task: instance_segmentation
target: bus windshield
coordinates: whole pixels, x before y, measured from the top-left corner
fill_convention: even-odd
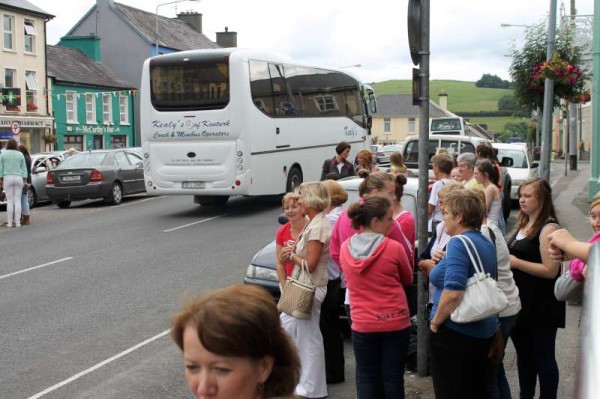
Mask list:
[[[183,63],[180,59],[154,59],[150,65],[151,101],[154,108],[160,111],[200,110],[221,109],[227,106],[230,97],[229,76],[229,66],[228,57],[219,56],[217,57],[193,57],[185,58]]]

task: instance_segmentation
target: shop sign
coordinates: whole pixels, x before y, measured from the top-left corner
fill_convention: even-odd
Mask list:
[[[96,126],[82,125],[84,126],[79,125],[74,128],[74,133],[85,134],[89,134],[120,133],[120,127],[108,126]]]
[[[4,127],[7,128],[12,129],[14,123],[18,123],[21,128],[47,128],[52,127],[52,119],[48,118],[40,119],[29,119],[25,118],[19,119],[10,118],[12,119],[4,118],[0,118],[0,128]]]
[[[18,121],[15,121],[11,123],[11,130],[14,135],[19,135],[20,133],[20,125]]]

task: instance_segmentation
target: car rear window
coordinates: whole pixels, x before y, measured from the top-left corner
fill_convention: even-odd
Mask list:
[[[66,159],[60,166],[62,169],[67,168],[78,168],[93,167],[98,166],[103,164],[108,154],[105,152],[91,153],[93,152],[86,152],[84,153],[78,153],[71,156]]]

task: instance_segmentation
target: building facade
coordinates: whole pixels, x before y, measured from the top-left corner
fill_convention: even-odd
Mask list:
[[[50,116],[48,100],[48,90],[46,82],[46,29],[45,25],[53,16],[24,0],[0,0],[0,13],[2,32],[0,48],[0,91],[2,99],[0,103],[0,143],[13,138],[28,146],[31,152],[43,151],[45,147],[44,137],[52,133],[53,121]]]
[[[48,72],[52,113],[55,121],[55,149],[64,150],[72,147],[79,151],[97,149],[119,148],[136,146],[134,131],[134,115],[133,98],[137,91],[126,83],[100,63],[100,39],[94,36],[64,38],[59,46],[48,46]]]

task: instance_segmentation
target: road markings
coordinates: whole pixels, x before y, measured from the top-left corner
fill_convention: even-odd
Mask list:
[[[187,224],[173,228],[162,231],[166,233],[167,233],[181,229],[191,226],[199,224],[213,220],[221,217],[227,215],[225,214],[221,214],[223,215],[218,215],[214,217],[205,219],[195,222]]]
[[[2,279],[10,277],[30,271],[42,268],[48,266],[52,265],[69,260],[73,259],[73,257],[67,257],[65,258],[60,259],[50,262],[29,268],[18,271],[4,275],[0,276],[0,279]]]
[[[91,367],[81,372],[76,374],[71,377],[48,388],[28,398],[29,399],[37,399],[78,379],[110,363],[152,342],[170,333],[170,329],[168,329],[122,352]]]

